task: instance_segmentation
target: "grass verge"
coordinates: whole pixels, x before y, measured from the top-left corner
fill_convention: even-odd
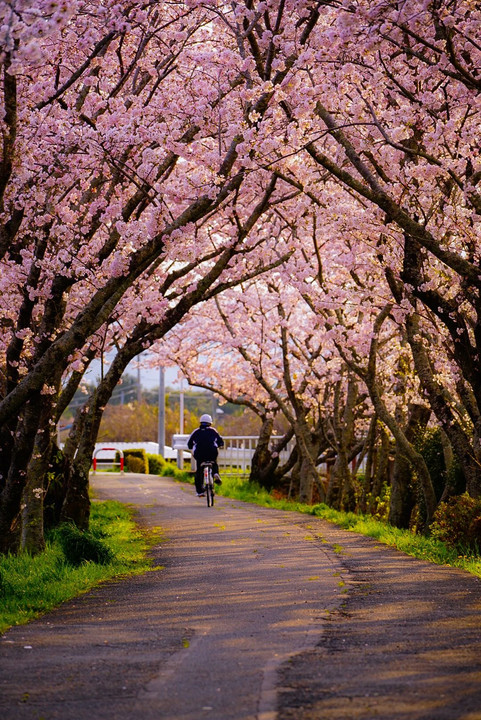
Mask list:
[[[437,564],[460,568],[481,578],[481,557],[471,556],[458,549],[452,548],[437,539],[415,534],[411,531],[395,528],[368,515],[361,515],[336,511],[324,504],[308,505],[287,500],[278,500],[260,486],[250,483],[246,479],[235,477],[223,476],[223,485],[216,490],[218,494],[243,501],[287,511],[295,511],[317,517],[333,523],[344,529],[374,538],[379,542],[396,548],[412,556]]]
[[[143,573],[153,568],[147,553],[148,549],[159,536],[159,532],[145,533],[134,524],[131,508],[116,501],[92,502],[90,530],[93,535],[98,537],[110,551],[111,559],[105,563],[84,562],[75,567],[67,562],[58,537],[54,534],[48,539],[46,551],[34,557],[24,553],[18,556],[0,556],[0,633],[5,632],[8,627],[25,623],[66,601],[83,593],[109,579]]]

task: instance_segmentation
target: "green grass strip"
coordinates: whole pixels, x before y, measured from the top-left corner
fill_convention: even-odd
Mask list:
[[[481,577],[481,558],[464,554],[436,539],[416,534],[411,531],[395,528],[368,515],[362,515],[337,511],[324,504],[308,505],[292,501],[275,499],[265,489],[242,478],[223,475],[223,485],[217,489],[218,494],[235,499],[281,510],[299,512],[317,517],[335,524],[343,529],[374,538],[380,543],[394,547],[407,554],[423,560],[442,565],[460,568],[476,576]]]
[[[53,538],[48,541],[45,551],[33,557],[27,554],[0,556],[0,633],[5,632],[8,627],[25,623],[66,601],[83,593],[107,580],[124,576],[140,574],[152,569],[152,563],[148,556],[148,549],[159,537],[159,532],[153,531],[147,535],[136,526],[132,518],[133,511],[127,506],[115,501],[98,502],[93,501],[91,511],[90,531],[100,536],[113,553],[113,560],[104,565],[86,561],[77,567],[67,564],[59,543]]]

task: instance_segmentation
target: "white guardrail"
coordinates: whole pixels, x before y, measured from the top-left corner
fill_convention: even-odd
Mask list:
[[[223,436],[224,446],[219,452],[218,463],[221,471],[228,475],[228,470],[236,474],[249,474],[251,467],[252,457],[258,442],[258,436]],[[94,470],[106,469],[115,465],[115,454],[131,448],[143,448],[147,453],[158,454],[158,444],[153,442],[109,442],[107,443],[97,443],[94,451],[95,465]],[[177,434],[172,437],[172,446],[164,446],[164,457],[169,460],[176,460],[178,468],[183,468],[185,462],[190,463],[191,468],[195,470],[195,462],[187,448],[188,434]],[[291,450],[292,440],[287,449],[281,453],[281,461],[285,462]],[[273,442],[279,438],[272,438]]]
[[[218,460],[219,467],[224,474],[246,474],[250,472],[252,459],[258,440],[258,436],[222,436],[225,444],[220,450]],[[158,454],[158,444],[154,442],[107,442],[109,443],[96,443],[94,455],[94,471],[115,466],[121,466],[120,462],[115,462],[116,451],[122,456],[122,451],[132,448],[143,448],[147,453]],[[186,434],[177,434],[172,436],[172,446],[164,445],[164,456],[168,461],[176,460],[178,467],[182,469],[186,461],[190,462],[191,469],[195,470],[195,461],[187,447],[187,442],[190,435]],[[280,453],[281,464],[286,462],[295,443],[292,439],[288,444],[286,449]],[[320,473],[325,476],[329,476],[329,468],[324,462],[319,468]],[[365,468],[366,459],[364,458],[360,466],[361,470]],[[280,437],[274,437],[270,440],[274,444]],[[124,467],[120,467],[121,472]]]
[[[220,470],[224,472],[228,469],[235,473],[250,473],[252,457],[256,448],[258,440],[258,436],[222,436],[224,441],[224,447],[219,450],[218,462]],[[183,468],[183,463],[182,453],[187,449],[187,442],[190,435],[181,435],[180,434],[172,436],[172,449],[177,451],[177,461],[178,467]],[[281,460],[285,462],[291,449],[289,445],[288,450],[281,452]],[[191,460],[191,466],[196,461]]]

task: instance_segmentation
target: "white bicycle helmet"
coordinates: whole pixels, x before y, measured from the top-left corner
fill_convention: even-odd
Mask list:
[[[200,418],[200,423],[205,423],[212,424],[212,417],[208,414],[203,414]]]

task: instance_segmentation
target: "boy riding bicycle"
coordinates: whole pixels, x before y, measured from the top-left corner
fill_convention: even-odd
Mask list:
[[[224,442],[222,438],[212,425],[212,416],[205,414],[200,417],[200,426],[190,436],[187,443],[189,449],[193,450],[193,455],[196,461],[195,485],[198,498],[204,496],[203,487],[203,472],[202,463],[209,461],[213,463],[212,469],[214,482],[220,485],[221,483],[217,461],[218,449],[224,447]]]

